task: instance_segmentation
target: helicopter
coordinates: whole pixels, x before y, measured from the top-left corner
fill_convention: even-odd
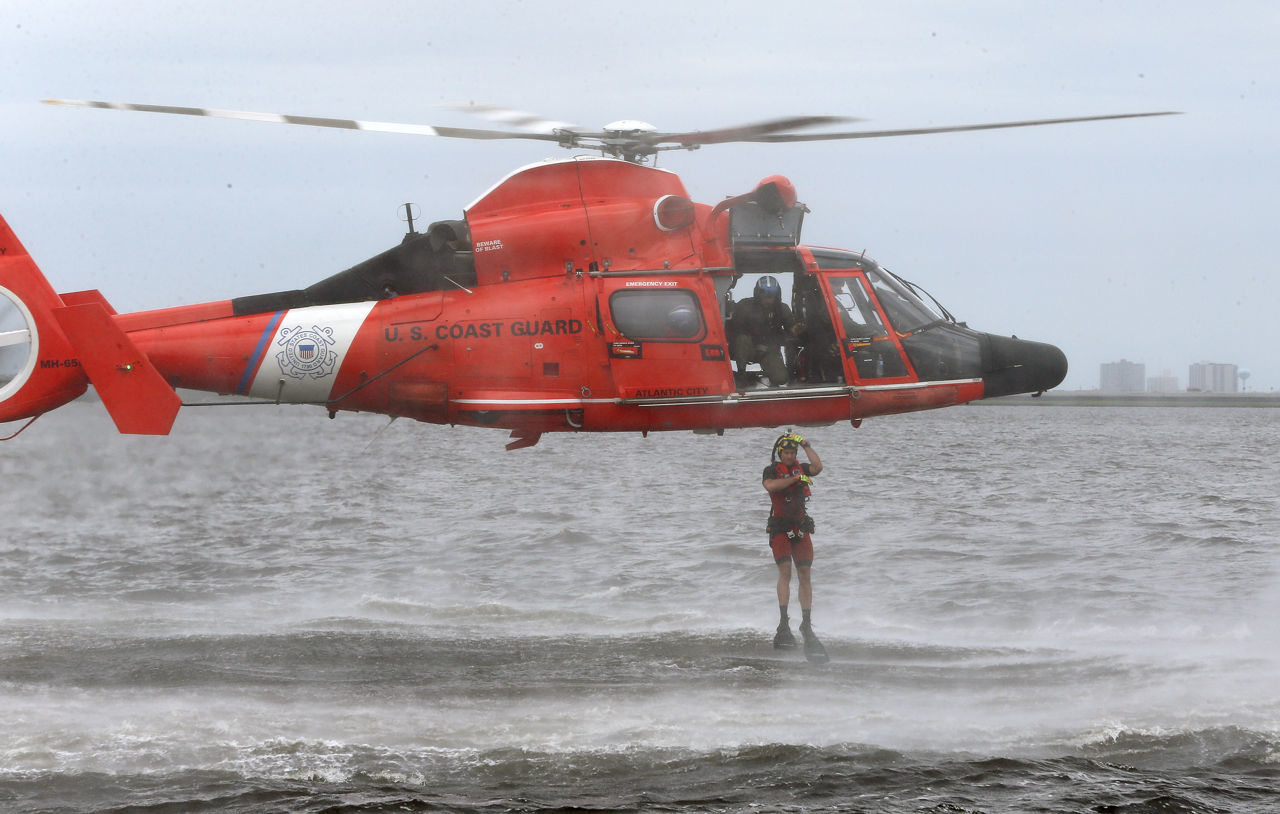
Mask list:
[[[676,173],[651,165],[658,152],[732,142],[780,143],[919,135],[1170,115],[1163,111],[895,130],[801,132],[854,120],[842,116],[798,116],[705,131],[664,132],[645,122],[624,119],[595,130],[498,107],[466,105],[463,110],[521,129],[490,130],[99,101],[45,100],[52,104],[471,139],[530,139],[598,153],[532,163],[508,174],[464,209],[462,219],[441,219],[418,232],[407,204],[408,231],[397,246],[304,288],[242,296],[222,301],[119,314],[98,290],[57,293],[0,214],[0,423],[27,422],[2,440],[11,440],[43,414],[75,399],[92,384],[120,433],[168,435],[184,402],[177,389],[214,393],[247,404],[319,405],[332,417],[351,411],[510,431],[508,450],[534,446],[544,433],[688,431],[723,434],[727,428],[815,426],[962,404],[975,400],[1050,390],[1066,378],[1067,358],[1052,344],[980,332],[959,321],[921,289],[860,252],[808,246],[800,241],[806,208],[789,179],[776,175],[713,205],[693,201]],[[785,281],[793,320],[781,348],[784,370],[767,373],[734,354],[734,313],[753,281]]]

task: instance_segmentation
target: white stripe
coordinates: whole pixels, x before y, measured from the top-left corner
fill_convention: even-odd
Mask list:
[[[451,399],[450,403],[464,405],[518,406],[560,405],[609,404],[618,403],[618,399],[586,399],[567,397],[560,399]]]
[[[404,134],[435,136],[439,134],[435,127],[428,125],[418,125],[398,123],[355,121],[356,129],[371,131]]]
[[[971,378],[958,380],[936,381],[861,386],[856,389],[867,391],[882,391],[925,388],[929,387],[950,386],[965,384],[982,383],[982,378]]]
[[[311,307],[291,310],[286,313],[266,349],[259,369],[249,390],[249,396],[291,403],[310,403],[323,402],[331,398],[334,382],[351,344],[376,303],[366,302]],[[311,346],[311,356],[305,356],[305,348]]]
[[[646,399],[640,398],[628,399],[623,402],[629,405],[651,407],[703,405],[716,404],[735,406],[745,402],[781,402],[838,398],[849,398],[854,395],[852,388],[822,388],[814,390],[791,389],[776,391],[763,390],[702,397],[678,397]]]
[[[462,405],[508,406],[531,406],[577,404],[623,404],[637,406],[682,406],[693,404],[734,403],[744,401],[769,400],[781,401],[796,400],[808,400],[853,395],[861,391],[886,391],[910,389],[921,389],[964,384],[981,383],[981,378],[956,380],[877,385],[858,387],[849,386],[749,391],[743,393],[709,394],[705,396],[644,399],[637,398],[586,399],[569,397],[558,399],[450,399],[451,403]]]

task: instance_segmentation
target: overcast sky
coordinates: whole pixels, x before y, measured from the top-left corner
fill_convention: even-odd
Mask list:
[[[869,2],[412,2],[77,2],[0,0],[0,209],[58,291],[99,288],[120,312],[303,287],[398,243],[403,230],[396,207],[412,200],[426,221],[460,217],[463,208],[509,170],[553,155],[539,142],[480,142],[46,106],[44,97],[96,99],[474,127],[492,126],[440,105],[461,100],[502,104],[593,127],[621,118],[645,119],[663,130],[704,129],[787,115],[832,114],[863,117],[873,129],[1144,111],[1183,110],[1183,116],[953,135],[795,145],[722,145],[661,156],[699,201],[713,203],[777,172],[790,176],[807,206],[804,242],[863,251],[930,291],[958,317],[978,329],[1055,343],[1071,360],[1065,389],[1095,388],[1101,363],[1123,359],[1145,363],[1149,377],[1170,370],[1185,388],[1190,362],[1229,362],[1251,371],[1250,390],[1280,389],[1280,285],[1274,268],[1280,153],[1280,5],[1273,2]]]

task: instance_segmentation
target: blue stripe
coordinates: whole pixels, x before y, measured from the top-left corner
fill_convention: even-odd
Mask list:
[[[251,356],[236,392],[240,395],[247,394],[251,381],[268,344],[273,336],[286,311],[277,311],[269,321],[260,338]]]

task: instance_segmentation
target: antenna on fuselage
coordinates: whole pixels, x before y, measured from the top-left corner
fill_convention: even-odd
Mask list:
[[[415,205],[407,201],[399,207],[398,212],[403,211],[404,215],[398,218],[403,221],[407,221],[408,227],[408,235],[411,236],[417,234],[414,229],[414,223],[415,215],[414,211]]]

